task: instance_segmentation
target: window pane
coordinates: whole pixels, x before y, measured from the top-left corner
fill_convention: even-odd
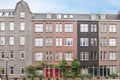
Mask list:
[[[35,32],[43,32],[43,24],[35,24]]]

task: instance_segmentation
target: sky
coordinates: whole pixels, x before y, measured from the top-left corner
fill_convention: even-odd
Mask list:
[[[113,13],[117,13],[120,9],[120,0],[23,0],[27,2],[29,6],[31,11],[35,13],[108,13],[106,14]],[[0,0],[0,9],[14,9],[17,2],[21,0]]]

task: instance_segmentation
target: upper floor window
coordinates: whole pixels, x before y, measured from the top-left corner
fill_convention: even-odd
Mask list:
[[[57,61],[62,60],[62,52],[56,52],[56,56],[55,54],[56,58],[55,56],[56,60]]]
[[[5,52],[4,51],[0,51],[0,59],[4,59],[5,57]]]
[[[72,19],[73,17],[73,15],[69,15],[69,18]]]
[[[92,51],[91,54],[91,60],[97,60],[97,52],[96,51]]]
[[[107,38],[105,37],[103,37],[102,36],[100,45],[103,46],[107,46]]]
[[[91,46],[97,46],[97,38],[91,38]]]
[[[35,41],[35,46],[43,46],[43,38],[36,38]]]
[[[9,45],[14,45],[14,37],[9,37]]]
[[[14,51],[12,50],[10,50],[9,54],[9,58],[12,59],[14,59]]]
[[[43,32],[43,24],[35,24],[35,32]]]
[[[80,24],[80,32],[88,32],[89,28],[88,29],[88,24]]]
[[[25,30],[25,22],[20,22],[20,30],[23,31]]]
[[[57,23],[56,26],[56,32],[62,32],[62,24],[60,23],[61,24]]]
[[[91,32],[97,32],[97,25],[95,24],[91,24]]]
[[[43,57],[43,53],[39,52],[37,53],[35,53],[35,61],[42,61]]]
[[[57,14],[57,19],[61,19],[61,14]]]
[[[14,75],[14,67],[12,66],[10,66],[10,75]]]
[[[5,22],[0,22],[0,30],[3,31],[5,30]]]
[[[47,25],[46,23],[46,32],[52,32],[52,23],[48,23]]]
[[[116,38],[110,38],[109,41],[109,46],[116,46]]]
[[[109,32],[116,32],[116,25],[112,24],[110,24],[109,27]]]
[[[5,45],[5,37],[0,37],[0,45]]]
[[[89,52],[80,52],[80,60],[89,60]]]
[[[46,61],[52,61],[53,58],[52,53],[53,52],[46,52],[46,56],[45,54]]]
[[[25,45],[25,38],[26,37],[22,36],[20,38],[20,45]]]
[[[24,75],[25,73],[25,68],[24,67],[20,67],[20,75]]]
[[[65,24],[65,32],[73,32],[73,24]]]
[[[20,17],[23,18],[25,17],[25,12],[20,12]]]
[[[109,59],[112,60],[116,60],[117,59],[116,56],[117,58],[116,51],[110,51],[109,54]]]
[[[51,38],[46,38],[46,46],[52,46],[53,44],[53,39]]]
[[[107,56],[106,51],[101,51],[100,56],[101,61],[102,60],[106,60]]]
[[[1,68],[1,74],[5,74],[5,68]]]
[[[89,42],[88,38],[80,38],[80,46],[89,46]]]
[[[105,24],[101,24],[100,29],[101,27],[101,32],[107,32],[107,25]]]
[[[9,30],[14,30],[14,22],[10,22],[9,25]]]
[[[20,59],[25,59],[25,51],[20,51]]]
[[[71,52],[65,52],[65,60],[73,60],[73,53]]]
[[[56,46],[62,46],[62,38],[56,38]]]
[[[64,40],[65,42],[65,46],[73,46],[73,38],[66,38]]]

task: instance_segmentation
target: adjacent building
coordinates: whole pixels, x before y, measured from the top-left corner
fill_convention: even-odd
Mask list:
[[[13,78],[16,77],[21,78],[26,76],[25,73],[25,67],[31,64],[35,65],[39,65],[42,61],[46,62],[49,66],[45,67],[45,71],[41,70],[40,69],[39,74],[44,74],[45,77],[49,77],[52,78],[57,77],[61,77],[61,73],[60,70],[55,68],[50,65],[55,64],[59,64],[61,60],[65,59],[67,61],[67,65],[70,66],[73,59],[78,58],[81,64],[81,73],[85,74],[88,73],[92,73],[94,77],[95,76],[107,76],[112,73],[114,72],[120,74],[120,48],[119,44],[120,40],[120,19],[119,14],[80,14],[58,13],[32,13],[29,8],[28,4],[25,1],[21,0],[16,5],[15,9],[0,9],[0,66],[2,69],[2,74],[5,78],[6,72],[7,72],[9,78]]]

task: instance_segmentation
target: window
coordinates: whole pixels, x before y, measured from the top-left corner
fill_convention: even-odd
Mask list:
[[[109,26],[109,32],[116,32],[116,25],[112,24],[110,25]]]
[[[117,68],[115,67],[117,66],[112,65],[108,67],[110,68],[110,74],[115,73],[116,73]]]
[[[107,46],[107,38],[106,37],[102,37],[101,40],[101,44],[99,45],[103,46]]]
[[[25,73],[25,68],[24,67],[20,67],[20,75],[24,75]]]
[[[97,25],[95,24],[91,24],[91,32],[97,32]]]
[[[65,40],[65,46],[73,46],[73,38],[65,38],[64,42]]]
[[[46,46],[52,46],[53,45],[53,41],[52,38],[46,38]]]
[[[62,60],[62,52],[56,52],[56,56],[55,54],[56,58],[55,56],[56,61],[58,61]]]
[[[2,50],[0,53],[0,59],[4,59],[5,58],[5,54]]]
[[[107,54],[106,56],[106,51],[101,51],[100,56],[101,61],[102,60],[106,60]]]
[[[14,67],[11,66],[10,69],[10,75],[14,75]]]
[[[57,14],[57,19],[61,19],[61,14]]]
[[[14,45],[14,37],[9,37],[9,45]]]
[[[25,22],[20,22],[20,30],[23,31],[25,30]]]
[[[42,61],[43,57],[43,53],[39,52],[37,53],[35,53],[35,61]]]
[[[89,42],[88,38],[80,38],[80,46],[89,46]]]
[[[105,24],[101,24],[101,32],[107,32],[107,25]]]
[[[35,41],[35,46],[43,46],[43,38],[36,38]]]
[[[56,38],[56,46],[62,46],[62,38]]]
[[[62,24],[60,23],[61,24],[57,23],[56,26],[56,32],[62,32]]]
[[[65,60],[73,60],[73,53],[71,52],[65,52]]]
[[[92,51],[91,54],[91,60],[97,60],[97,52],[96,51]]]
[[[2,68],[1,70],[1,74],[5,74],[5,68]]]
[[[20,38],[20,45],[25,45],[25,38],[26,37],[22,36]]]
[[[69,18],[72,19],[73,17],[73,15],[69,15]]]
[[[112,60],[116,60],[117,54],[116,56],[116,51],[110,51],[109,54],[109,59]]]
[[[35,24],[35,32],[43,32],[43,24]]]
[[[88,32],[88,24],[80,24],[80,32]]]
[[[52,61],[52,52],[46,52],[46,61]]]
[[[109,46],[116,46],[116,39],[114,38],[110,38],[109,41]]]
[[[91,46],[97,46],[97,38],[91,38]]]
[[[5,37],[0,37],[0,45],[5,45]]]
[[[20,17],[23,18],[25,17],[25,12],[20,12]]]
[[[1,31],[5,30],[5,22],[0,22],[0,29]]]
[[[73,32],[73,24],[65,24],[65,32]]]
[[[51,19],[52,17],[52,15],[51,14],[47,14],[47,19]]]
[[[89,60],[89,52],[80,52],[80,60],[83,60],[81,61],[85,60]]]
[[[9,57],[10,59],[14,59],[14,52],[15,51],[11,50],[9,52]]]
[[[14,22],[10,22],[9,25],[9,30],[14,30]]]
[[[20,59],[25,59],[25,51],[20,51]]]
[[[65,20],[68,16],[66,15],[64,15]]]
[[[48,23],[50,24],[46,24],[46,32],[52,32],[52,23]]]

